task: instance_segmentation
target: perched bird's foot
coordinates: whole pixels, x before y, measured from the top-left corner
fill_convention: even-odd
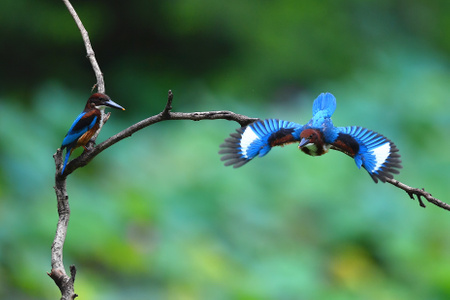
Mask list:
[[[94,141],[89,141],[87,144],[82,146],[84,148],[85,152],[89,152],[91,151],[95,148],[95,144],[96,145]]]

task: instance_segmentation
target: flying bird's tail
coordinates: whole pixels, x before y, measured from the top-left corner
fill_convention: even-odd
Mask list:
[[[334,96],[330,93],[321,93],[315,100],[313,104],[313,115],[315,115],[320,111],[324,111],[326,112],[325,117],[331,117],[334,112],[336,108],[336,100]]]

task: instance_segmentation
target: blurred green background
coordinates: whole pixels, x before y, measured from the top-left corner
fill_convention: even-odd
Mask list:
[[[388,184],[375,184],[364,170],[358,170],[351,159],[336,151],[317,158],[304,155],[293,145],[275,149],[263,159],[256,159],[240,169],[224,168],[218,153],[220,143],[240,125],[227,121],[174,121],[155,124],[110,148],[67,179],[72,212],[64,254],[65,265],[76,264],[78,271],[75,288],[81,299],[450,299],[450,213],[430,204],[424,210],[404,192]],[[436,197],[449,203],[450,131],[450,2],[446,0],[242,1],[173,0],[169,1],[97,1],[77,0],[72,3],[86,26],[106,81],[106,90],[113,100],[127,108],[126,112],[114,111],[99,137],[99,142],[142,119],[162,111],[170,88],[174,91],[174,111],[230,110],[253,117],[285,119],[305,124],[310,118],[313,99],[322,92],[329,91],[337,97],[337,109],[333,119],[336,126],[359,125],[380,132],[398,144],[405,168],[396,178],[409,185],[427,189]],[[50,250],[57,222],[56,198],[53,190],[55,167],[52,157],[75,117],[82,111],[95,80],[77,27],[61,1],[2,0],[0,6],[0,299],[59,299],[59,290],[46,274],[50,269]]]

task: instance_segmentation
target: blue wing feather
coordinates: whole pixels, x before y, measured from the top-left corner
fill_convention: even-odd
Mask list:
[[[85,133],[94,126],[97,120],[97,116],[93,115],[91,117],[83,119],[83,118],[86,114],[86,112],[82,112],[76,119],[73,123],[65,137],[62,143],[63,148],[74,143]]]
[[[365,128],[354,126],[347,127],[338,127],[337,130],[339,133],[336,141],[332,144],[332,148],[343,152],[354,158],[357,168],[364,167],[375,182],[378,182],[378,179],[385,183],[387,178],[393,178],[393,174],[398,174],[401,167],[401,162],[396,145],[391,141],[380,134]]]
[[[260,136],[264,136],[264,132],[262,130],[259,125],[259,123],[258,123],[256,124],[254,125],[256,126],[252,126],[252,128],[255,132],[256,134]]]
[[[75,120],[70,128],[68,132],[63,140],[61,148],[62,149],[66,148],[66,154],[65,159],[61,173],[63,174],[73,148],[76,147],[77,142],[80,137],[94,126],[98,118],[96,115],[91,115],[86,117],[86,112],[82,112]]]
[[[267,154],[273,146],[282,145],[299,141],[299,137],[302,130],[303,126],[296,123],[275,119],[267,119],[263,121],[259,120],[245,127],[240,128],[236,130],[237,132],[230,135],[220,147],[223,149],[218,152],[225,155],[220,159],[226,161],[225,166],[234,165],[235,168],[241,166],[257,156],[261,157]]]

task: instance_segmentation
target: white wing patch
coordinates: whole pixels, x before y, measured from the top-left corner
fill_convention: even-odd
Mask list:
[[[383,163],[385,163],[390,154],[391,149],[390,148],[390,143],[388,142],[386,143],[381,145],[371,150],[370,152],[375,156],[376,164],[373,170],[369,172],[374,172],[378,170],[382,167]]]
[[[241,138],[240,145],[242,150],[242,154],[245,158],[249,158],[249,156],[247,154],[248,149],[251,144],[256,140],[259,139],[259,136],[255,133],[251,127],[252,126],[248,126],[243,133]]]

